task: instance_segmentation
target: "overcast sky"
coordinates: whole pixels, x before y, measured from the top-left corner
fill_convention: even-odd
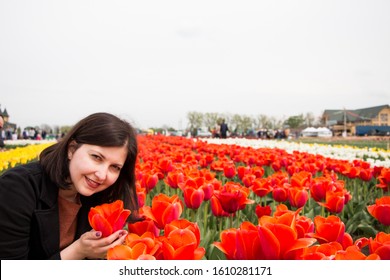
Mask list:
[[[168,125],[177,128],[184,128],[187,123],[187,113],[191,111],[254,116],[263,114],[280,118],[311,112],[317,117],[326,109],[355,109],[390,104],[390,1],[386,0],[300,0],[236,1],[198,0],[194,1],[68,0],[64,1],[42,0],[0,0],[0,104],[2,110],[7,109],[11,121],[22,127],[30,125],[71,125],[88,114],[99,111],[107,111],[127,119],[140,128]]]

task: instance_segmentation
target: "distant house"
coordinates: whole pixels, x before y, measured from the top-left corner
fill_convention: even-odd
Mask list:
[[[7,109],[2,110],[0,105],[0,115],[3,117],[4,121],[3,132],[4,130],[4,138],[7,139],[11,139],[12,135],[12,134],[16,133],[17,127],[17,125],[9,122],[9,115],[7,111]]]
[[[382,105],[380,106],[372,107],[353,110],[346,109],[330,110],[325,110],[322,116],[322,121],[326,126],[332,130],[334,135],[337,136],[341,135],[345,132],[349,135],[354,135],[369,134],[374,130],[378,132],[390,132],[390,105]]]

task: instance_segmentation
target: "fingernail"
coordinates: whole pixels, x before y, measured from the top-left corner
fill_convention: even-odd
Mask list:
[[[101,232],[99,230],[97,233],[96,231],[96,236],[99,237],[101,236]]]

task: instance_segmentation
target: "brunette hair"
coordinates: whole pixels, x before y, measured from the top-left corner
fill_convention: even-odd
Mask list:
[[[138,210],[138,202],[135,183],[135,167],[138,153],[137,136],[135,129],[128,122],[108,113],[101,112],[92,114],[86,117],[73,126],[69,132],[65,134],[63,138],[56,143],[50,146],[41,152],[39,160],[44,169],[48,174],[51,180],[57,184],[61,188],[65,189],[69,188],[71,183],[70,179],[68,152],[69,146],[76,141],[75,149],[77,149],[83,144],[94,145],[104,147],[127,147],[127,157],[117,180],[113,185],[101,192],[102,198],[102,203],[108,203],[119,199],[123,200],[125,209]]]

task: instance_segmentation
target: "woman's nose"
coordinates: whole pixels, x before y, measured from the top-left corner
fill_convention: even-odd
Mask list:
[[[107,175],[107,168],[105,166],[101,166],[97,169],[95,173],[96,177],[100,180],[98,181],[104,181]]]

